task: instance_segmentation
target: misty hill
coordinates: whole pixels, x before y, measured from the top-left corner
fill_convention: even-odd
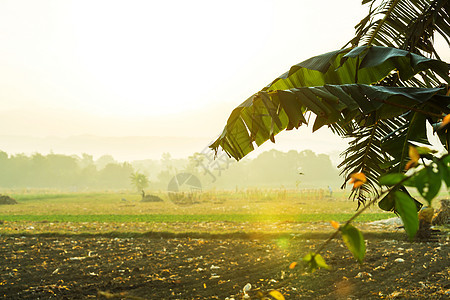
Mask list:
[[[11,154],[22,153],[29,155],[36,153],[46,154],[51,153],[56,153],[68,155],[88,153],[96,159],[105,154],[111,155],[119,161],[127,161],[151,159],[159,160],[163,153],[170,153],[172,157],[181,158],[186,158],[196,152],[203,152],[212,141],[212,137],[191,137],[187,136],[181,137],[172,136],[168,137],[152,136],[111,136],[81,135],[65,137],[50,136],[46,137],[39,137],[24,135],[0,135],[0,150]],[[340,162],[339,154],[346,148],[346,141],[342,139],[331,139],[325,132],[316,131],[313,135],[304,128],[304,132],[287,135],[279,134],[280,137],[275,144],[271,143],[266,143],[262,145],[247,157],[254,158],[265,151],[275,149],[286,152],[293,149],[300,151],[309,149],[317,153],[326,153],[336,167]]]
[[[72,136],[67,138],[57,137],[41,137],[0,135],[0,149],[9,153],[48,153],[52,152],[65,154],[82,153],[89,153],[95,157],[99,157],[105,154],[109,154],[121,161],[128,161],[133,158],[136,159],[159,159],[164,152],[170,152],[173,157],[186,157],[188,153],[201,152],[208,144],[210,140],[204,138],[186,137],[169,137],[147,136],[110,137],[87,135]]]

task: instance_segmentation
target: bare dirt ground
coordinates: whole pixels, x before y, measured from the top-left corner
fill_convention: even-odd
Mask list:
[[[449,234],[441,234],[438,241],[425,243],[409,242],[403,232],[393,231],[381,233],[366,233],[367,245],[367,255],[363,265],[359,265],[340,240],[333,241],[322,255],[333,270],[319,270],[314,273],[307,273],[300,267],[290,270],[289,265],[320,245],[327,236],[323,234],[299,235],[208,235],[190,236],[186,234],[175,235],[141,234],[133,236],[101,234],[97,235],[31,234],[27,235],[13,234],[0,236],[0,296],[6,299],[74,299],[97,298],[132,299],[228,299],[244,299],[243,287],[250,282],[252,288],[247,294],[254,300],[258,291],[265,293],[273,289],[280,291],[286,299],[412,299],[450,299]]]

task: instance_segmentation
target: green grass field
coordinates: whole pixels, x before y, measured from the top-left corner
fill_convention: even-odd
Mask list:
[[[184,221],[235,221],[261,219],[273,220],[274,218],[286,221],[318,221],[327,220],[331,216],[339,218],[353,214],[356,208],[356,202],[348,200],[346,192],[336,193],[330,198],[324,191],[314,190],[297,191],[293,190],[253,190],[245,191],[208,191],[199,193],[194,196],[195,203],[188,205],[177,205],[171,201],[165,192],[154,193],[165,201],[161,202],[142,202],[139,194],[128,192],[65,193],[31,191],[26,193],[10,193],[9,195],[18,201],[19,205],[0,205],[0,218],[11,219],[37,218],[63,222],[63,218],[70,218],[73,222],[77,220],[90,221],[100,221],[113,219],[127,221],[163,222]],[[377,220],[383,217],[392,216],[383,212],[377,207],[371,207],[362,221]]]
[[[163,202],[141,202],[140,194],[130,191],[104,191],[85,193],[33,190],[11,191],[0,191],[0,194],[7,194],[17,200],[17,205],[0,205],[0,234],[24,235],[43,234],[131,234],[161,233],[189,234],[221,234],[248,233],[287,234],[327,232],[333,230],[329,223],[332,220],[342,223],[349,219],[355,212],[358,203],[349,200],[347,191],[335,193],[330,198],[326,191],[314,190],[253,189],[249,190],[227,191],[212,190],[199,193],[191,197],[196,201],[189,205],[176,205],[165,191],[153,193],[162,198]],[[359,229],[374,230],[367,222],[395,217],[395,214],[383,211],[375,205],[369,208],[354,221]],[[447,196],[446,192],[436,199]],[[439,200],[433,203],[438,206]]]
[[[162,214],[154,215],[150,214],[140,215],[126,215],[122,214],[118,215],[111,214],[107,215],[50,215],[0,215],[0,219],[4,221],[15,222],[21,221],[42,222],[71,222],[75,223],[94,222],[101,222],[99,223],[112,222],[122,223],[131,222],[164,223],[183,222],[189,223],[192,222],[251,222],[269,223],[276,222],[314,222],[333,221],[343,222],[349,219],[353,215],[348,213],[342,214],[329,214],[277,215],[241,214],[215,214],[205,215],[201,214],[197,215],[178,215]],[[394,214],[378,213],[363,214],[356,219],[357,222],[365,222],[384,219],[395,216]]]
[[[142,202],[139,194],[131,192],[64,193],[56,191],[33,191],[9,192],[10,196],[17,200],[17,205],[0,205],[0,220],[4,223],[0,227],[0,233],[29,233],[62,232],[66,233],[127,232],[165,231],[172,232],[235,232],[239,231],[278,232],[289,232],[301,230],[311,222],[325,224],[332,220],[343,223],[355,213],[356,203],[349,200],[345,192],[334,193],[332,198],[323,190],[306,190],[300,191],[276,189],[271,190],[253,189],[242,191],[207,191],[193,195],[194,203],[189,205],[178,205],[171,201],[167,193],[155,193],[165,201],[161,202]],[[370,207],[368,211],[357,218],[355,222],[366,222],[393,217],[394,214],[381,211],[378,207]]]

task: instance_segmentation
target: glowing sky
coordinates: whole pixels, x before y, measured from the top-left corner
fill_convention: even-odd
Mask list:
[[[355,25],[367,12],[367,8],[360,5],[361,0],[271,1],[262,0],[190,1],[32,1],[2,0],[0,6],[0,135],[58,136],[62,137],[86,134],[105,136],[181,136],[204,137],[210,140],[221,132],[231,109],[293,65],[312,56],[340,48],[352,37]],[[339,148],[328,142],[329,151]]]

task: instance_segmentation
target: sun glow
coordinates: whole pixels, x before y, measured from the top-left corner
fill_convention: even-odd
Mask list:
[[[201,138],[205,141],[198,145],[197,152],[221,132],[231,110],[293,65],[312,56],[340,48],[354,33],[354,26],[367,11],[364,7],[353,1],[333,1],[323,0],[311,2],[293,0],[277,1],[266,0],[232,1],[222,2],[201,0],[185,1],[96,1],[1,1],[0,6],[0,93],[0,135],[44,137],[52,136],[67,137],[78,135],[117,136],[177,136]],[[301,144],[299,134],[278,135],[276,146],[285,149],[306,149],[321,148],[322,152],[341,151],[346,144],[330,133],[306,135],[302,129]],[[5,143],[0,145],[0,149],[12,152],[17,151]],[[19,150],[33,152],[37,148]]]

